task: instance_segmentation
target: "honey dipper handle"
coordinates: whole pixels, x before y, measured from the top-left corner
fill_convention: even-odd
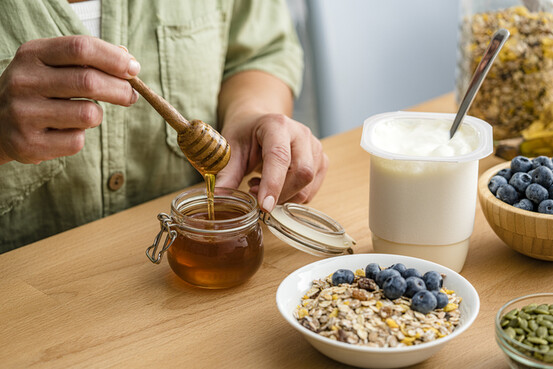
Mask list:
[[[191,129],[191,124],[170,104],[162,97],[156,93],[141,80],[137,76],[128,80],[132,87],[144,97],[150,104],[167,122],[174,129],[179,133],[186,132]]]

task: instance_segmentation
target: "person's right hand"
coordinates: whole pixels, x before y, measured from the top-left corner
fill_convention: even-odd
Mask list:
[[[84,147],[85,129],[98,126],[102,122],[103,112],[99,104],[86,100],[72,100],[72,98],[82,98],[103,101],[128,107],[137,101],[138,95],[126,80],[138,74],[140,66],[129,53],[119,47],[90,36],[66,36],[46,39],[36,39],[23,44],[16,53],[14,58],[0,77],[0,164],[15,160],[22,163],[38,163],[42,161],[75,154]]]

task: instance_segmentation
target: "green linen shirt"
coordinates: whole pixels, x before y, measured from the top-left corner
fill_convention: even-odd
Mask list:
[[[114,45],[125,45],[141,64],[140,78],[164,97],[186,117],[214,124],[217,120],[216,107],[221,81],[238,72],[255,69],[273,74],[289,85],[296,95],[300,87],[302,67],[302,54],[284,0],[102,0],[101,37]],[[99,127],[87,130],[85,146],[77,155],[46,161],[37,165],[23,164],[13,161],[0,166],[0,253],[4,252],[108,215],[157,197],[186,187],[202,179],[188,163],[178,146],[175,131],[141,98],[135,105],[127,108],[99,102],[104,111],[103,122]],[[89,33],[65,0],[2,0],[0,16],[0,74],[7,67],[20,45],[32,39]],[[123,175],[124,183],[118,190],[111,190],[107,182],[116,173]]]

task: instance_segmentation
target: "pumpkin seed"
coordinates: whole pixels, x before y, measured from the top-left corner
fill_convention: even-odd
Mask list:
[[[536,337],[527,337],[526,340],[534,344],[543,345],[547,345],[548,343],[548,341],[542,338]]]
[[[542,338],[546,338],[548,334],[547,328],[543,326],[541,326],[536,329],[536,336]]]

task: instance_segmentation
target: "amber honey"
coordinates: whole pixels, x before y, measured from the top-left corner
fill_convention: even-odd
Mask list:
[[[263,238],[261,228],[257,221],[259,217],[255,199],[250,195],[237,190],[216,188],[213,204],[214,210],[214,219],[210,218],[207,209],[207,200],[205,196],[200,196],[201,190],[197,190],[198,196],[190,196],[189,192],[187,197],[174,202],[172,212],[177,223],[177,236],[167,253],[169,263],[173,271],[183,280],[193,285],[206,288],[227,288],[243,283],[256,273],[263,260]]]

